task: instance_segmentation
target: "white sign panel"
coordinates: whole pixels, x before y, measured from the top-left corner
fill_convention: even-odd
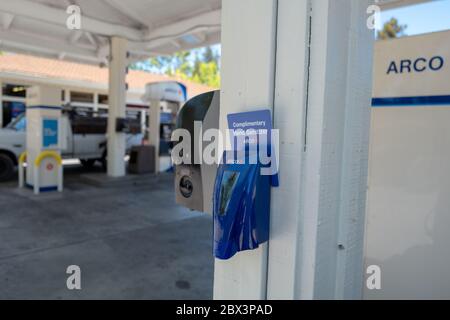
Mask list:
[[[365,240],[365,266],[364,299],[450,299],[450,252],[449,248],[450,240],[450,172],[449,168],[450,156],[450,31],[377,42],[375,51],[374,90],[370,143],[369,178]],[[369,270],[379,270],[375,275]]]
[[[374,105],[379,107],[388,106],[415,105],[435,105],[450,104],[450,32],[439,32],[430,34],[383,41],[378,41],[375,46],[374,63],[374,88],[373,93]]]

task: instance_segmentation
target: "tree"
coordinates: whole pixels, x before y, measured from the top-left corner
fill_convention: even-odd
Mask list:
[[[383,29],[379,30],[377,35],[378,39],[386,40],[387,39],[396,38],[400,36],[404,35],[404,32],[407,27],[407,25],[400,25],[397,19],[393,17],[383,25]]]
[[[216,54],[214,52],[211,46],[209,46],[204,49],[203,58],[203,62],[207,63],[214,62],[218,62],[218,58]]]
[[[216,87],[216,88],[220,87],[220,75],[217,63],[213,61],[209,62],[204,62],[200,63],[198,67],[198,71],[193,76],[190,80],[200,83],[205,84],[212,87]]]
[[[171,56],[154,57],[146,61],[136,63],[131,66],[132,69],[142,70],[147,71],[165,74],[178,77],[184,80],[192,81],[213,87],[220,88],[220,54],[210,46],[204,48],[178,52]]]

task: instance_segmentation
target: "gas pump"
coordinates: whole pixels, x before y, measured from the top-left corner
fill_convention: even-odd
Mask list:
[[[35,195],[41,192],[56,191],[62,192],[63,188],[63,176],[61,152],[66,147],[64,123],[61,120],[61,91],[55,87],[47,86],[34,86],[27,89],[27,136],[26,141],[27,149],[26,153],[20,158],[27,160],[26,180],[26,185],[34,190]]]
[[[187,101],[187,89],[182,83],[172,81],[146,84],[145,93],[141,99],[149,104],[149,120],[148,139],[149,143],[154,149],[154,157],[155,173],[159,172],[159,158],[161,154],[168,154],[171,142],[170,140],[171,134],[175,127],[176,116],[181,107]]]
[[[202,94],[193,98],[187,102],[179,112],[177,122],[177,129],[183,129],[188,131],[191,137],[191,143],[190,150],[185,151],[185,154],[181,155],[184,160],[182,163],[175,166],[175,182],[176,202],[181,205],[190,209],[213,214],[212,213],[213,206],[212,202],[215,178],[217,173],[217,164],[196,163],[195,156],[203,153],[203,146],[196,141],[194,137],[201,131],[205,132],[210,129],[217,129],[219,125],[220,111],[220,91],[214,91]],[[201,127],[196,128],[195,122],[201,123]]]

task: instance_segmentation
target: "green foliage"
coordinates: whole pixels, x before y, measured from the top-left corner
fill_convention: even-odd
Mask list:
[[[165,74],[171,76],[179,77],[180,79],[187,80],[207,85],[216,88],[220,87],[220,54],[215,52],[212,47],[206,47],[206,48],[189,51],[184,51],[178,52],[171,56],[165,56],[155,57],[143,62],[136,63],[130,67],[133,69],[142,70]]]
[[[399,25],[399,21],[395,18],[391,18],[390,20],[385,23],[382,29],[378,31],[378,36],[377,34],[378,39],[386,40],[387,39],[396,38],[400,36],[404,35],[404,32],[407,27],[407,25]]]
[[[218,58],[215,54],[210,46],[208,47],[206,47],[204,52],[203,55],[203,61],[207,63],[213,62],[217,62]]]
[[[218,65],[214,60],[210,62],[202,62],[199,64],[197,69],[193,75],[191,79],[192,81],[200,83],[205,84],[212,87],[219,88],[220,86],[220,75]]]

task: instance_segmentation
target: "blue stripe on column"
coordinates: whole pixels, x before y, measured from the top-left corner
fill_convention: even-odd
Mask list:
[[[427,106],[450,105],[450,95],[441,95],[437,96],[426,96],[406,97],[384,98],[372,98],[372,107],[398,107],[421,106]]]
[[[41,187],[39,191],[43,193],[47,192],[51,192],[58,191],[58,186],[51,186],[47,187]],[[26,186],[29,189],[34,189],[34,186],[30,184],[27,183]]]

